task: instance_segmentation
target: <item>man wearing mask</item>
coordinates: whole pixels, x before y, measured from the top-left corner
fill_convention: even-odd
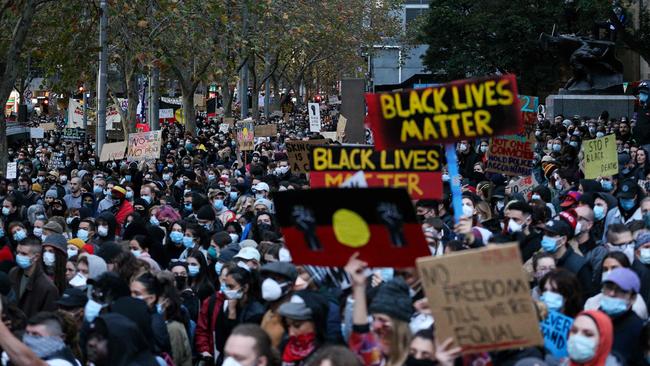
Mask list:
[[[617,223],[624,224],[628,224],[633,221],[638,220],[642,220],[643,218],[639,204],[642,198],[642,191],[634,179],[628,179],[623,181],[620,185],[616,196],[618,200],[618,206],[610,209],[605,219],[603,238],[604,243],[606,240],[606,235],[610,226]]]
[[[282,317],[278,312],[279,307],[290,299],[293,292],[293,286],[298,276],[297,270],[293,264],[286,262],[271,262],[262,267],[260,273],[263,279],[261,288],[262,298],[269,304],[269,310],[265,313],[261,323],[261,327],[271,338],[273,347],[278,348],[281,342],[286,330],[283,323]]]
[[[265,198],[269,199],[269,195],[270,189],[268,184],[264,182],[259,182],[253,187],[253,191],[256,199]]]
[[[27,207],[28,207],[39,202],[41,198],[40,195],[32,191],[32,185],[31,181],[27,175],[21,175],[18,184],[18,189],[20,193],[21,193],[23,197],[23,201]]]
[[[117,223],[116,232],[119,235],[120,228],[123,226],[126,221],[127,216],[134,212],[133,205],[129,201],[125,199],[126,194],[126,190],[119,186],[114,186],[111,191],[111,196],[113,205],[112,209]]]
[[[73,208],[81,208],[82,200],[81,195],[82,197],[81,186],[81,179],[77,177],[73,177],[70,182],[70,193],[64,196],[64,200],[68,208],[68,209]]]
[[[474,175],[474,165],[480,161],[479,157],[474,151],[471,144],[466,140],[461,140],[457,145],[458,156],[459,172],[463,177],[470,177]]]
[[[540,234],[532,230],[532,209],[530,205],[524,202],[518,201],[512,201],[506,207],[504,211],[503,234],[493,237],[493,241],[500,242],[510,242],[515,241],[519,243],[523,263],[531,258],[533,254],[539,250],[542,237]]]
[[[569,240],[574,236],[575,228],[577,224],[576,218],[567,213],[561,213],[552,220],[546,223],[543,230],[544,234],[541,245],[543,251],[550,254],[555,258],[557,267],[565,269],[575,274],[583,290],[583,295],[590,296],[593,286],[593,277],[591,267],[586,259],[576,253],[569,244]]]
[[[58,289],[45,273],[41,265],[42,247],[39,239],[33,237],[29,237],[19,242],[16,251],[16,260],[17,266],[12,269],[9,273],[9,278],[11,282],[12,288],[17,298],[17,304],[27,317],[30,317],[41,311],[52,311],[56,310],[56,302],[59,297]]]
[[[641,285],[639,294],[643,299],[645,301],[650,301],[650,232],[645,232],[640,234],[635,241],[634,259],[631,268],[638,276],[641,281]]]
[[[646,80],[640,82],[637,88],[638,95],[640,106],[641,107],[638,113],[636,124],[633,130],[633,136],[635,141],[640,145],[645,145],[650,144],[650,110],[648,104],[648,97],[650,94],[650,81]]]
[[[600,301],[600,310],[607,314],[613,322],[613,342],[612,351],[621,356],[627,365],[640,365],[644,364],[643,357],[639,341],[643,325],[643,320],[632,310],[632,306],[640,289],[640,281],[637,275],[631,270],[627,268],[616,268],[611,271],[608,276],[603,282],[602,289],[602,297]]]
[[[586,205],[580,205],[575,210],[577,216],[578,224],[575,237],[572,241],[579,249],[583,256],[590,265],[593,271],[593,278],[592,280],[594,285],[599,284],[601,280],[602,264],[603,261],[608,252],[604,246],[597,243],[591,233],[594,223],[594,214],[592,209]]]

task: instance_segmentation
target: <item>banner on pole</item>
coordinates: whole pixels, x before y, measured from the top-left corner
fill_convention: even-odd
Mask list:
[[[524,348],[543,344],[536,311],[530,292],[528,281],[523,269],[518,243],[494,246],[481,249],[463,251],[440,257],[418,258],[417,263],[418,272],[433,315],[436,320],[436,336],[442,340],[452,337],[456,345],[461,347],[464,354],[485,352],[499,350]]]
[[[371,127],[377,148],[381,150],[410,147],[423,147],[446,142],[450,143],[465,139],[472,140],[483,137],[488,137],[521,132],[522,120],[517,93],[516,79],[513,74],[506,75],[456,81],[430,88],[384,93],[366,93],[366,100],[368,107],[367,119]]]
[[[156,159],[160,158],[162,132],[159,130],[155,131],[133,133],[129,134],[127,158],[130,161],[139,160]]]
[[[86,135],[86,131],[84,129],[80,128],[65,128],[63,132],[62,140],[77,141],[81,141],[85,140]]]
[[[444,160],[442,152],[439,147],[431,149],[405,149],[377,151],[371,146],[333,146],[312,146],[310,154],[310,184],[312,188],[326,188],[339,186],[358,171],[363,171],[368,187],[383,187],[406,188],[410,196],[414,199],[442,199],[442,179],[441,168]]]

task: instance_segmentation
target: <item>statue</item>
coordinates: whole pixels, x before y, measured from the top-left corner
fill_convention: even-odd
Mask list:
[[[558,48],[569,60],[573,75],[563,88],[572,93],[595,93],[602,92],[611,87],[619,85],[623,82],[623,64],[615,57],[615,43],[607,40],[596,40],[588,37],[564,34],[556,35],[550,35],[542,33],[539,40],[543,48],[547,50],[553,46]]]

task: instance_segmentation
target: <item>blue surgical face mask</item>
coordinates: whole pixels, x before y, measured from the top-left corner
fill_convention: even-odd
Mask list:
[[[644,92],[640,92],[642,93],[639,93],[639,101],[642,103],[646,103],[648,100],[648,94]]]
[[[189,266],[188,264],[188,276],[191,277],[195,277],[199,274],[200,270],[200,267],[197,265],[190,264]]]
[[[83,229],[78,229],[77,234],[77,238],[78,238],[85,242],[86,241],[88,240],[89,233],[87,230]]]
[[[232,201],[236,201],[238,197],[238,193],[233,191],[232,190],[229,194],[231,202]]]
[[[217,177],[213,174],[209,174],[208,176],[208,180],[210,181],[214,181],[216,178]]]
[[[194,242],[193,238],[188,236],[184,236],[182,240],[184,246],[189,249],[194,247]]]
[[[560,311],[564,304],[564,300],[563,296],[555,292],[549,291],[545,291],[542,295],[540,299],[546,305],[549,310],[554,311]]]
[[[217,258],[217,252],[215,247],[211,246],[210,247],[207,251],[208,258],[212,259],[213,260]]]
[[[220,291],[223,293],[225,293],[228,289],[225,283],[221,283],[220,287]]]
[[[93,192],[96,194],[102,193],[102,188],[101,186],[95,185],[93,188]]]
[[[2,209],[2,213],[4,216],[8,216],[10,213],[10,209],[7,207],[3,207]]]
[[[99,315],[103,307],[103,305],[91,299],[89,299],[86,304],[84,308],[84,319],[90,323],[94,321]]]
[[[628,304],[626,300],[605,295],[602,295],[600,302],[600,309],[608,315],[613,316],[619,315],[627,311],[628,307]]]
[[[152,197],[148,195],[142,195],[141,197],[147,204],[151,204],[152,200]]]
[[[163,304],[157,303],[156,305],[156,309],[157,313],[162,315],[163,313],[164,315],[164,309],[162,305]]]
[[[16,258],[16,263],[21,269],[25,269],[29,268],[32,264],[32,261],[30,257],[19,254],[17,254],[15,260]]]
[[[26,238],[27,236],[24,230],[20,229],[21,230],[17,230],[13,235],[14,240],[18,242]]]
[[[151,216],[149,221],[151,225],[158,226],[160,223],[158,219],[157,220],[156,216]]]
[[[125,197],[127,200],[131,200],[133,197],[133,191],[127,191],[125,195]]]
[[[597,344],[593,337],[587,337],[580,334],[574,334],[569,337],[567,344],[567,352],[571,360],[578,363],[584,363],[594,358],[595,354],[596,354]]]
[[[188,203],[184,204],[184,209],[187,211],[192,211],[192,203]]]
[[[605,216],[604,206],[594,206],[593,210],[594,214],[594,218],[598,221],[602,220]]]
[[[544,235],[542,240],[541,242],[541,246],[544,251],[550,253],[555,253],[557,250],[557,239]]]
[[[569,143],[572,147],[577,148],[578,146],[578,142],[576,141],[570,141]]]
[[[224,204],[223,200],[219,199],[216,199],[214,202],[214,207],[217,211],[221,211],[223,209],[224,205]]]
[[[132,178],[132,176],[130,175],[125,175],[125,180],[126,182],[130,182]]]
[[[639,257],[640,262],[644,264],[650,264],[650,248],[642,248],[638,251],[640,252]]]
[[[177,243],[182,243],[183,239],[183,233],[176,231],[172,231],[170,234],[170,238],[172,241],[173,242],[179,244]]]
[[[553,151],[556,152],[560,152],[561,150],[561,145],[559,144],[553,144]]]
[[[601,180],[601,185],[603,189],[609,192],[610,191],[613,189],[613,185],[611,181],[607,180]]]
[[[131,250],[131,252],[136,258],[141,256],[142,252],[141,250]]]
[[[220,275],[222,269],[224,264],[221,262],[216,262],[215,265],[215,273],[218,275]],[[226,285],[222,284],[222,287]]]
[[[621,199],[623,198],[619,199],[619,200],[621,208],[626,211],[629,211],[634,208],[635,204],[635,199],[632,198],[628,199]]]

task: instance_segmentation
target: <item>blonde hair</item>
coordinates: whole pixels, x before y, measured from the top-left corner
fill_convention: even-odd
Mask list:
[[[404,321],[395,319],[396,318],[391,317],[392,324],[392,328],[389,341],[390,349],[390,354],[387,355],[386,366],[399,366],[403,365],[407,358],[409,353],[409,348],[412,337],[412,334],[408,323]]]

